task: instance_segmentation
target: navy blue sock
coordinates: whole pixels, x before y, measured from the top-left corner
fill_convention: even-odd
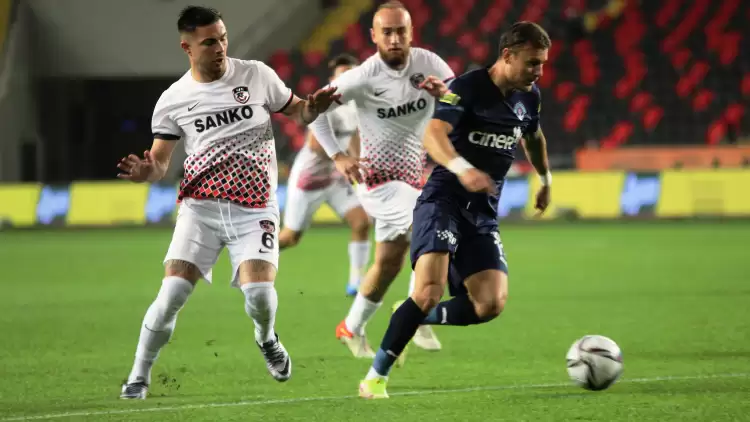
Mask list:
[[[429,312],[422,324],[429,325],[441,325],[464,326],[479,324],[485,322],[477,316],[474,306],[467,295],[461,295],[440,303]]]
[[[393,314],[386,332],[381,343],[380,349],[376,353],[372,367],[379,374],[383,376],[387,376],[396,359],[403,351],[418,329],[425,317],[424,313],[412,299],[408,298]]]

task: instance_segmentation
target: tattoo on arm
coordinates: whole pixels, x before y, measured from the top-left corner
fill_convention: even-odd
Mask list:
[[[538,174],[546,174],[549,168],[548,158],[546,144],[546,139],[540,127],[535,133],[527,135],[524,139],[524,145],[528,159],[535,168]]]

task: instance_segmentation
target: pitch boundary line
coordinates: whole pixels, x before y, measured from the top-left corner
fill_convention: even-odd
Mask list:
[[[339,396],[301,397],[284,399],[247,401],[216,403],[191,404],[171,406],[91,411],[56,413],[41,415],[19,416],[0,419],[0,422],[12,422],[79,417],[115,415],[161,412],[169,412],[215,408],[258,406],[278,404],[293,404],[309,402],[345,400],[359,397],[355,395]],[[539,383],[529,384],[484,386],[455,389],[423,390],[389,393],[391,397],[408,396],[421,396],[435,394],[461,393],[489,391],[518,390],[540,388],[554,388],[571,386],[571,383]],[[622,379],[617,383],[648,383],[670,381],[716,379],[750,377],[750,373],[726,373],[724,374],[681,376],[668,376],[644,378]]]

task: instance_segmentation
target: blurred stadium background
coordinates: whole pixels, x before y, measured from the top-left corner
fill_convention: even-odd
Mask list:
[[[701,215],[750,216],[750,195],[746,195],[750,174],[750,120],[747,116],[750,93],[750,44],[744,26],[750,17],[748,4],[740,0],[715,1],[531,0],[406,0],[414,19],[415,44],[439,52],[457,73],[493,62],[496,56],[496,41],[504,25],[517,20],[533,20],[547,27],[554,42],[541,84],[544,97],[544,124],[556,178],[554,217],[610,218],[628,216],[689,217]],[[0,220],[12,226],[143,224],[170,219],[183,155],[177,155],[165,184],[136,186],[113,182],[119,157],[147,149],[151,143],[150,118],[156,99],[186,68],[187,62],[178,44],[174,23],[176,11],[189,2],[174,0],[93,1],[67,0],[62,8],[57,0],[2,0],[0,12],[2,63],[0,78]],[[230,36],[229,55],[263,60],[270,64],[297,94],[304,95],[327,82],[326,58],[345,51],[364,58],[375,52],[368,36],[374,0],[311,1],[286,0],[282,9],[272,0],[235,1],[219,0],[209,2],[224,13]],[[531,168],[521,156],[503,196],[501,216],[527,215],[534,181],[526,176]],[[305,128],[278,114],[274,119],[281,174],[280,198],[290,162],[304,141]],[[337,218],[325,207],[315,220],[327,222]]]
[[[333,329],[350,305],[345,295],[347,230],[334,227],[313,228],[299,247],[283,253],[279,278],[280,312],[277,320],[295,360],[296,382],[272,386],[252,345],[241,303],[230,289],[202,289],[181,314],[181,326],[160,364],[152,392],[165,413],[143,413],[115,400],[130,365],[140,319],[155,294],[174,216],[183,153],[177,153],[166,181],[153,185],[118,182],[116,163],[124,155],[151,147],[150,118],[157,98],[189,66],[178,44],[175,17],[188,0],[0,0],[0,228],[43,228],[0,231],[1,292],[0,421],[23,420],[30,415],[72,415],[71,420],[183,420],[190,408],[190,420],[244,420],[263,417],[270,399],[289,400],[275,411],[279,420],[350,420],[357,415],[413,420],[440,405],[434,420],[496,420],[497,394],[507,390],[502,415],[517,420],[641,420],[748,420],[750,390],[747,245],[750,211],[750,3],[745,0],[403,0],[412,14],[416,44],[439,53],[458,73],[493,62],[499,35],[514,20],[533,20],[547,28],[554,42],[542,80],[543,120],[554,175],[553,206],[543,219],[562,221],[544,225],[532,220],[532,199],[539,181],[521,154],[504,189],[500,207],[501,229],[513,272],[512,307],[497,323],[465,330],[438,330],[447,352],[436,358],[415,356],[388,388],[418,391],[377,409],[362,410],[348,401],[326,406],[325,400],[350,396],[367,363],[350,359],[333,339]],[[203,0],[223,13],[229,32],[229,55],[268,62],[299,96],[325,84],[327,58],[345,51],[363,58],[375,52],[368,35],[376,0]],[[564,353],[575,338],[592,332],[612,336],[625,350],[626,377],[618,393],[587,400],[565,392]],[[284,207],[286,173],[304,139],[305,129],[277,114],[274,119],[280,168],[279,200]],[[372,344],[377,344],[389,315],[382,310],[368,327]],[[325,206],[314,217],[322,227],[339,224],[336,215]],[[446,402],[430,390],[462,388],[462,399]],[[152,227],[141,230],[64,230],[60,228],[89,227]],[[406,290],[406,270],[388,300],[399,299]],[[228,279],[227,261],[222,257],[214,280]],[[549,389],[531,395],[514,388],[535,389],[542,382]],[[471,344],[484,344],[492,353],[472,349]],[[670,382],[668,394],[661,391],[661,381]],[[573,221],[604,220],[596,224],[577,224]]]

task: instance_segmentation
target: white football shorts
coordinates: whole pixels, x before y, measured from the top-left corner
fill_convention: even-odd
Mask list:
[[[197,266],[203,277],[210,284],[212,280],[212,270],[223,248],[227,247],[232,267],[232,287],[238,287],[238,271],[241,262],[248,260],[261,260],[269,262],[278,269],[279,253],[278,243],[279,219],[279,212],[276,205],[257,209],[243,207],[225,200],[211,199],[200,200],[187,198],[182,201],[179,208],[172,240],[163,263],[172,260],[180,260],[189,262]]]
[[[358,184],[357,191],[361,204],[368,215],[375,219],[375,242],[391,241],[402,235],[409,234],[413,220],[413,211],[421,191],[402,181],[390,181],[369,190],[362,184]]]
[[[337,180],[325,188],[313,190],[303,190],[293,185],[289,185],[287,191],[287,196],[283,222],[284,226],[296,232],[300,232],[305,230],[310,226],[314,213],[324,202],[328,203],[335,212],[342,218],[350,211],[355,208],[361,205],[352,187],[344,180]]]

